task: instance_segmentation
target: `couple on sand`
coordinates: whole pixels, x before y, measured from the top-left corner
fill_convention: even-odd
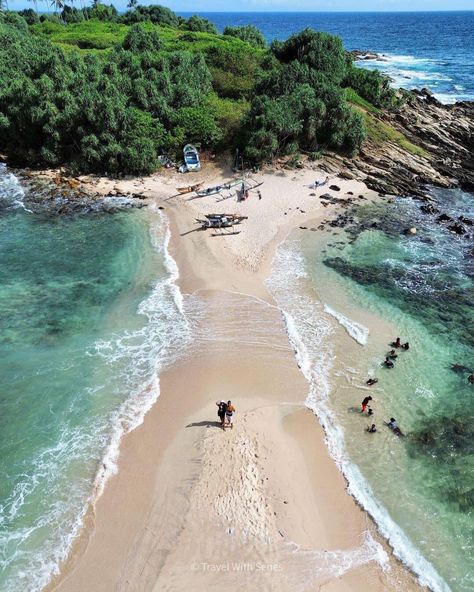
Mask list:
[[[230,400],[226,403],[226,402],[222,400],[215,403],[218,407],[218,416],[220,420],[220,424],[223,430],[229,426],[233,429],[233,416],[235,412],[235,409],[232,404]]]

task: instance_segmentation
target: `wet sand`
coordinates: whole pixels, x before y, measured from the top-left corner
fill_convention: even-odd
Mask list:
[[[329,189],[309,190],[308,185],[323,174],[311,171],[262,175],[261,200],[253,193],[247,202],[237,203],[232,197],[224,202],[226,210],[250,216],[238,236],[211,237],[209,231],[188,233],[198,215],[225,208],[211,197],[188,201],[186,196],[170,199],[175,181],[152,185],[157,204],[166,207],[172,237],[170,251],[178,264],[186,314],[192,325],[194,340],[179,360],[160,376],[160,397],[141,425],[123,439],[118,474],[109,479],[104,492],[90,512],[85,529],[52,589],[63,591],[144,591],[265,590],[291,592],[310,590],[418,590],[413,578],[391,555],[390,549],[377,535],[374,523],[346,492],[346,482],[329,455],[318,419],[304,406],[308,388],[289,343],[282,316],[265,287],[275,247],[291,229],[310,220],[315,226],[333,206],[324,207],[318,197]],[[223,431],[218,427],[215,401],[231,399],[237,409],[234,429]],[[360,183],[337,180],[338,197],[368,193]]]

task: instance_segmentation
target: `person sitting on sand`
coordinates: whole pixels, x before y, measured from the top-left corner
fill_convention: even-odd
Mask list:
[[[371,378],[366,381],[366,385],[371,386],[377,383],[378,381],[378,379],[376,378]]]
[[[386,356],[384,363],[384,365],[388,368],[394,368],[394,363],[387,357]]]
[[[370,407],[368,407],[368,416],[372,416],[374,413],[372,408]]]
[[[373,425],[367,427],[366,430],[369,433],[376,433],[377,431],[376,426],[375,424],[371,424]]]
[[[398,355],[396,353],[394,349],[393,349],[389,352],[388,357],[388,358],[393,359],[391,360],[397,359]]]
[[[216,404],[218,407],[218,416],[220,420],[220,424],[223,429],[225,428],[225,419],[227,407],[227,405],[224,400],[219,401],[221,402],[217,401]]]
[[[391,417],[389,422],[384,422],[387,427],[392,430],[394,434],[398,436],[402,436],[404,435],[399,428],[395,418]]]
[[[409,348],[409,342],[405,342],[407,343],[401,345],[401,348],[405,350],[408,350]]]
[[[230,400],[227,402],[225,416],[226,421],[226,425],[223,427],[230,426],[232,430],[233,428],[233,416],[235,412],[235,409]]]
[[[400,337],[398,337],[397,336],[396,341],[392,342],[390,345],[396,348],[398,348],[402,346]]]
[[[368,396],[364,398],[361,405],[362,405],[362,407],[361,412],[363,413],[365,412],[370,401],[372,401],[372,397],[370,396]]]

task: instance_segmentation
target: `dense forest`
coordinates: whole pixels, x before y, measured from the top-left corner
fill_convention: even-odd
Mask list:
[[[0,148],[11,160],[24,164],[56,166],[64,163],[76,171],[141,174],[157,170],[161,153],[178,154],[186,142],[196,143],[203,149],[239,148],[248,160],[257,164],[285,155],[305,153],[316,159],[323,149],[355,154],[373,129],[374,115],[381,108],[395,109],[403,99],[389,87],[389,80],[378,73],[355,67],[338,37],[308,29],[268,46],[260,31],[253,26],[227,27],[220,35],[212,23],[196,15],[185,20],[163,6],[137,6],[131,1],[132,9],[120,15],[114,6],[98,3],[82,9],[56,2],[60,12],[40,15],[32,9],[16,12],[0,10]]]

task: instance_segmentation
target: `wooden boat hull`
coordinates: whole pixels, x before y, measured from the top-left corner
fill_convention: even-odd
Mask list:
[[[176,188],[177,192],[180,194],[185,194],[200,190],[201,189],[203,184],[201,182],[200,184],[192,185],[184,187]]]

